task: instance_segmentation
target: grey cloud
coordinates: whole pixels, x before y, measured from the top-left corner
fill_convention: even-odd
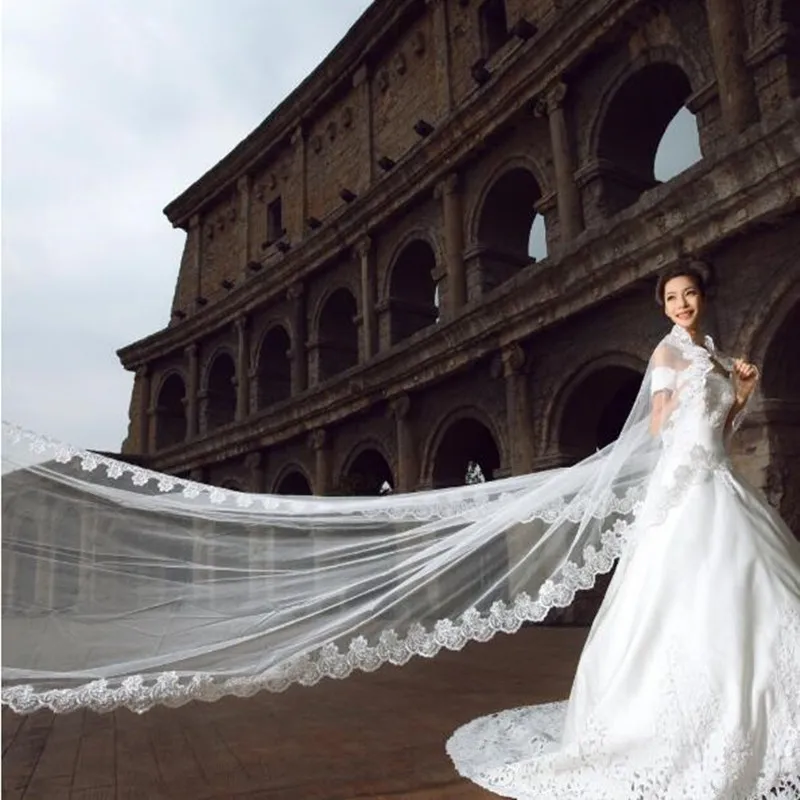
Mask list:
[[[294,7],[282,1],[244,0],[223,3],[192,0],[103,0],[36,0],[8,0],[3,5],[3,338],[3,418],[86,447],[117,449],[125,435],[131,379],[116,362],[115,349],[162,327],[167,318],[184,237],[161,216],[161,208],[242,139],[314,68],[369,4],[368,0],[306,0]]]

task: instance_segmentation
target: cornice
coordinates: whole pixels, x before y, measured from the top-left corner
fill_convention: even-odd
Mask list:
[[[383,401],[419,391],[442,378],[442,374],[455,374],[481,359],[528,338],[568,316],[587,309],[655,275],[686,252],[702,255],[764,221],[799,210],[789,199],[800,194],[800,154],[795,146],[794,154],[759,182],[747,180],[763,173],[758,164],[775,142],[760,142],[732,153],[716,167],[727,175],[740,173],[744,185],[724,196],[715,196],[704,187],[717,184],[714,169],[694,169],[674,186],[655,189],[645,203],[619,215],[611,226],[580,236],[580,245],[561,258],[542,262],[502,286],[479,305],[468,307],[463,315],[446,324],[425,331],[412,338],[405,347],[384,354],[273,409],[215,432],[215,436],[197,440],[151,457],[152,468],[179,473],[197,465],[223,461],[300,436],[317,427],[330,427]],[[787,129],[782,155],[790,154],[798,136]],[[691,202],[676,206],[676,196],[687,197],[687,187],[697,183]]]
[[[605,36],[642,0],[608,0],[602,5],[585,0],[556,18],[550,28],[528,42],[517,45],[519,56],[504,60],[489,83],[475,88],[472,94],[425,140],[398,162],[394,169],[370,187],[368,191],[349,206],[344,206],[325,220],[325,226],[297,244],[282,259],[202,311],[119,350],[118,355],[125,369],[133,370],[141,363],[161,357],[226,324],[241,310],[252,310],[274,301],[288,283],[307,278],[342,251],[355,245],[366,231],[373,230],[423,193],[435,191],[436,185],[448,176],[456,165],[469,159],[474,151],[513,116],[527,112],[531,100],[590,52],[597,39]]]
[[[264,121],[215,165],[165,207],[164,213],[174,227],[186,227],[191,216],[197,213],[221,193],[233,187],[239,178],[267,156],[270,150],[289,140],[295,131],[311,114],[352,84],[353,75],[372,53],[380,50],[386,39],[395,36],[398,29],[402,29],[409,17],[424,13],[424,2],[420,0],[374,0],[335,47],[296,89],[290,93]]]

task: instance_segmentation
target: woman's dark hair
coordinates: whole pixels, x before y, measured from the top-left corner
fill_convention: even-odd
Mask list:
[[[664,306],[665,302],[664,296],[666,284],[674,278],[681,277],[687,277],[693,280],[701,296],[706,297],[706,282],[705,271],[702,264],[694,261],[687,260],[679,262],[664,270],[659,276],[657,283],[655,295],[656,301],[659,305]]]

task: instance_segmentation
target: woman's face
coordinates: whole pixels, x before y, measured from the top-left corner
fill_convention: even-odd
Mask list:
[[[693,278],[689,276],[678,276],[668,280],[664,287],[664,305],[665,313],[672,322],[689,331],[695,330],[698,326],[701,318],[704,306],[704,301],[701,293]]]

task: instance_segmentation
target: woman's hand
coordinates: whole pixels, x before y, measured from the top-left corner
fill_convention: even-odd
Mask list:
[[[755,387],[759,377],[758,369],[752,364],[747,362],[743,359],[735,359],[733,365],[733,376],[737,399],[738,403],[743,405],[747,400]]]

